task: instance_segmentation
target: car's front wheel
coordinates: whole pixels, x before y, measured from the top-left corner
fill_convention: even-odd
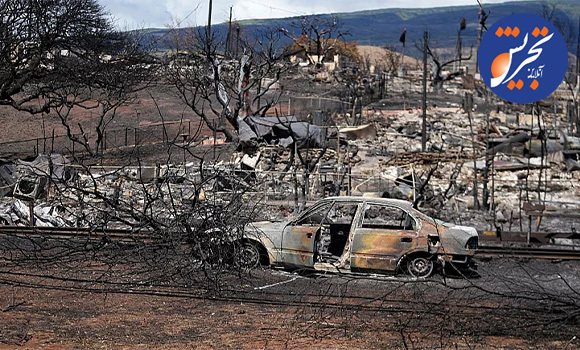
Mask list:
[[[249,269],[254,268],[259,266],[261,261],[261,253],[259,247],[255,244],[245,241],[247,242],[241,242],[237,248],[236,246],[235,259],[235,265],[240,268]]]
[[[428,278],[434,273],[435,269],[435,264],[432,258],[425,256],[421,255],[419,256],[413,256],[408,259],[407,264],[407,271],[412,277],[419,278]]]

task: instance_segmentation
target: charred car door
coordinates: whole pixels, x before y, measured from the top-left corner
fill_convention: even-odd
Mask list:
[[[328,222],[327,215],[334,202],[328,201],[316,206],[306,212],[295,221],[289,223],[284,229],[281,244],[281,252],[283,264],[298,267],[314,267],[314,255],[317,233],[322,226]]]
[[[416,247],[418,242],[418,224],[416,219],[405,210],[395,206],[379,204],[367,203],[363,213],[354,232],[351,251],[351,269],[358,270],[396,271],[398,259]]]

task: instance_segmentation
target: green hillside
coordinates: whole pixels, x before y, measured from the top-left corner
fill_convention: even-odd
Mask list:
[[[464,16],[467,21],[467,28],[463,33],[464,48],[476,43],[477,33],[478,5],[472,5],[468,6],[460,6],[414,9],[396,8],[364,11],[348,13],[324,14],[319,16],[334,16],[338,17],[343,26],[342,30],[351,34],[345,38],[349,41],[355,41],[365,45],[386,46],[400,46],[398,39],[403,28],[407,28],[407,42],[408,52],[412,55],[418,53],[414,49],[414,42],[419,42],[423,35],[424,30],[428,30],[433,44],[439,48],[455,47],[456,36],[460,21]],[[505,16],[516,13],[529,13],[539,15],[541,11],[540,1],[524,1],[522,2],[509,2],[498,4],[485,4],[485,10],[490,13],[486,25],[491,26],[495,21]],[[580,14],[580,0],[562,0],[555,2],[557,6],[555,17],[568,24],[571,34],[566,34],[569,38],[569,50],[576,54],[576,48],[578,21]],[[270,27],[283,27],[292,31],[291,25],[295,18],[244,20],[240,22],[246,33],[250,34],[258,30]],[[159,49],[163,49],[167,44],[160,40],[165,34],[167,29],[152,29],[147,32],[147,37],[155,42]],[[224,24],[219,24],[214,27],[217,33],[224,36],[228,27]]]

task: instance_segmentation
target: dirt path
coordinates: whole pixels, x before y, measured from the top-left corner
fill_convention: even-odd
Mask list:
[[[540,348],[579,348],[573,337],[580,329],[574,317],[563,320],[555,314],[567,311],[556,299],[575,292],[556,280],[556,276],[562,276],[575,291],[579,285],[575,272],[579,263],[491,261],[483,263],[481,278],[471,280],[434,278],[428,281],[414,281],[403,276],[391,277],[368,276],[361,278],[333,276],[306,276],[270,270],[256,271],[242,280],[234,280],[218,293],[196,288],[163,284],[114,285],[94,282],[86,271],[64,277],[55,271],[28,269],[13,269],[0,272],[0,345],[1,350],[18,348],[31,349],[254,349],[369,349],[420,348],[487,349],[492,347],[517,349]],[[549,308],[539,291],[549,295],[556,293]]]

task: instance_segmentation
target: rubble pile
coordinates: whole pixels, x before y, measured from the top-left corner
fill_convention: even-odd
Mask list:
[[[384,83],[385,98],[369,105],[353,117],[354,110],[341,113],[310,111],[307,118],[288,116],[246,118],[240,122],[240,146],[230,159],[201,167],[199,163],[152,165],[136,167],[79,167],[60,155],[40,156],[32,160],[9,161],[0,159],[0,222],[11,225],[30,225],[30,203],[33,203],[34,224],[42,226],[81,226],[89,223],[119,227],[139,225],[144,216],[149,215],[162,220],[170,220],[198,200],[218,200],[222,192],[258,195],[267,204],[265,214],[272,218],[299,201],[313,201],[327,196],[358,195],[406,199],[426,213],[446,221],[472,225],[481,230],[577,230],[580,187],[580,138],[570,122],[570,103],[539,111],[520,106],[507,106],[486,96],[477,80],[466,86],[463,78],[448,81],[442,94],[429,90],[426,124],[426,146],[422,145],[423,110],[419,108],[421,87],[419,72],[407,71],[405,76],[374,80]],[[121,205],[103,205],[107,200]]]
[[[148,227],[153,223],[162,224],[169,223],[181,214],[195,212],[193,203],[207,203],[215,208],[224,205],[229,205],[236,192],[243,193],[248,185],[228,167],[222,166],[203,168],[198,164],[190,163],[178,165],[171,164],[133,167],[82,166],[73,164],[66,158],[60,155],[39,155],[35,160],[28,162],[19,160],[15,162],[4,161],[3,166],[12,170],[13,179],[9,192],[0,197],[0,224],[5,225],[56,227],[94,227],[132,229]]]
[[[421,138],[422,110],[412,108],[397,109],[379,102],[366,110],[364,122],[374,123],[378,136],[373,140],[356,140],[350,141],[359,148],[362,161],[353,171],[354,175],[380,177],[381,181],[374,181],[376,186],[367,186],[363,189],[379,195],[416,201],[421,184],[434,167],[425,189],[427,193],[418,205],[421,209],[443,220],[472,224],[482,230],[526,230],[531,219],[532,230],[539,229],[565,231],[576,231],[580,217],[571,215],[557,215],[580,205],[577,199],[580,192],[579,171],[580,144],[578,137],[569,135],[567,131],[553,126],[566,124],[566,110],[554,116],[545,112],[541,118],[530,112],[502,110],[499,104],[493,107],[482,98],[476,98],[474,107],[468,111],[453,102],[441,108],[431,101],[427,113],[427,152],[422,152]],[[546,216],[541,219],[527,215],[523,207],[525,203],[542,203]],[[487,188],[487,210],[474,211],[474,186],[476,182],[479,206],[484,208],[484,183]],[[450,90],[461,96],[465,92],[456,81]],[[415,175],[414,187],[405,180]],[[393,88],[403,88],[404,84],[394,84]]]

